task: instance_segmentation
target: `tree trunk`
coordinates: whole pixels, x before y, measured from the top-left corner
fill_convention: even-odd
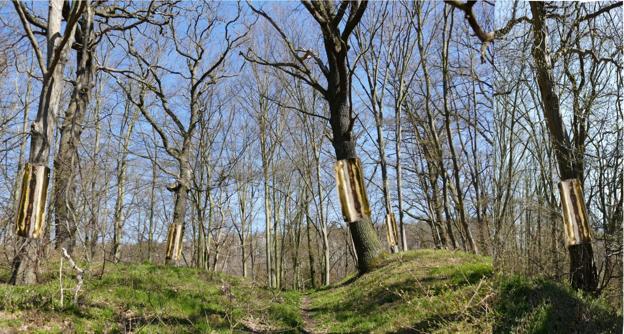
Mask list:
[[[453,192],[459,216],[459,221],[464,231],[470,250],[478,255],[478,248],[475,242],[469,227],[466,216],[462,190],[461,185],[461,179],[457,155],[455,150],[452,133],[450,127],[450,114],[449,97],[450,89],[448,67],[448,50],[450,37],[446,39],[443,35],[444,43],[442,50],[443,88],[443,94],[445,125],[447,140],[453,168],[454,183]],[[445,20],[444,35],[447,35],[447,32],[452,30],[453,22],[453,18],[451,15],[451,22],[447,30],[446,19]]]
[[[47,71],[44,75],[36,119],[31,128],[31,138],[29,162],[36,165],[49,165],[50,145],[54,139],[55,122],[63,87],[63,74],[69,50],[69,46],[73,43],[76,25],[67,28],[72,30],[64,32],[68,37],[66,45],[61,45],[61,27],[63,0],[50,0],[49,5],[49,11],[47,33]],[[40,241],[36,239],[25,239],[18,243],[18,250],[13,262],[10,283],[15,284],[36,284],[36,273],[38,269],[38,252]],[[56,64],[52,63],[55,55],[58,56]],[[46,205],[45,201],[42,205]]]
[[[530,4],[532,15],[532,26],[534,37],[533,52],[532,52],[538,85],[543,106],[544,117],[546,121],[558,164],[561,180],[576,179],[583,183],[583,156],[576,151],[565,129],[560,110],[560,101],[555,89],[555,84],[552,72],[552,66],[547,41],[548,31],[545,20],[546,12],[543,3],[531,2]],[[592,243],[578,245],[573,245],[568,247],[570,259],[570,283],[575,288],[590,292],[594,291],[597,286],[597,275],[593,255]]]
[[[305,197],[304,210],[304,215],[306,222],[306,233],[307,239],[308,257],[309,271],[311,287],[312,289],[316,289],[316,282],[315,261],[312,246],[310,223],[311,218],[309,217],[309,213],[308,200],[307,196],[303,196]]]
[[[321,177],[320,154],[320,146],[322,143],[322,138],[320,138],[320,142],[318,147],[315,142],[313,145],[313,151],[315,162],[315,167],[318,201],[319,204],[318,209],[318,213],[321,229],[324,265],[323,271],[323,284],[326,286],[330,284],[330,259],[328,235],[328,228],[323,209],[323,199],[324,197]]]
[[[346,92],[341,96],[335,96],[329,99],[330,110],[331,116],[330,120],[333,136],[333,144],[337,160],[352,159],[357,157],[355,146],[355,141],[352,137],[351,130],[351,122],[350,111],[347,102],[347,97]],[[363,273],[370,271],[373,267],[375,258],[380,255],[383,251],[382,247],[370,217],[363,217],[362,219],[348,223],[350,229],[358,259],[358,272]]]
[[[395,134],[396,138],[395,142],[396,160],[395,172],[396,174],[397,196],[399,220],[399,227],[401,243],[401,248],[404,252],[408,250],[406,231],[404,224],[404,216],[402,200],[402,179],[401,156],[402,127],[401,118],[401,110],[402,106],[401,103],[397,102],[395,108],[395,121],[396,125]],[[403,94],[403,80],[401,80],[399,91],[401,97],[397,98],[397,101],[401,101]]]
[[[150,206],[148,234],[148,252],[147,257],[149,262],[153,261],[152,260],[153,234],[154,230],[154,212],[156,199],[155,196],[156,183],[157,173],[157,166],[156,162],[158,158],[157,152],[157,148],[154,153],[154,161],[152,161],[152,177],[150,191]]]
[[[91,203],[92,207],[88,230],[85,234],[85,243],[91,260],[95,257],[99,233],[98,229],[99,225],[99,220],[102,203],[102,198],[106,199],[106,196],[96,190],[99,173],[91,176],[90,188],[92,201],[96,203]],[[100,137],[101,125],[99,117],[95,116],[95,128],[94,149],[92,153],[92,160],[95,166],[100,150]],[[100,105],[101,97],[99,93],[97,93],[95,109],[95,115],[97,115],[100,109]]]
[[[388,171],[385,150],[385,140],[383,132],[383,116],[382,103],[378,103],[378,108],[380,109],[375,112],[375,121],[377,137],[379,158],[381,170],[382,182],[382,189],[384,201],[384,207],[387,215],[393,214],[392,211],[388,175]],[[399,249],[398,243],[394,245],[389,245],[392,253],[397,253]],[[391,231],[392,227],[390,226],[386,226],[387,229]],[[373,92],[373,96],[376,96],[375,92]]]
[[[55,216],[56,236],[55,249],[65,248],[71,256],[76,243],[77,218],[75,211],[75,205],[77,194],[77,188],[75,182],[78,165],[78,148],[80,143],[84,120],[87,110],[94,77],[93,51],[90,47],[92,26],[92,11],[88,11],[81,23],[82,46],[77,55],[76,82],[73,89],[64,121],[60,129],[60,145],[54,161],[55,175],[54,185],[55,193]]]
[[[124,122],[128,127],[120,133],[123,139],[121,154],[117,162],[117,196],[115,205],[114,220],[114,228],[113,245],[111,254],[115,263],[119,262],[121,258],[120,248],[121,240],[123,233],[124,215],[123,211],[124,207],[125,193],[125,188],[127,176],[127,164],[128,150],[130,142],[130,138],[132,134],[134,126],[139,114],[137,109],[131,113],[130,110],[130,103],[129,100],[126,104],[126,109],[124,113]]]
[[[181,226],[181,232],[178,237],[180,246],[183,251],[184,247],[185,222],[185,219],[187,206],[189,186],[190,185],[191,171],[188,163],[189,159],[188,159],[190,148],[190,143],[185,143],[184,148],[179,158],[180,174],[175,186],[172,190],[175,197],[173,216],[173,224]],[[176,258],[174,265],[179,265],[180,258]]]

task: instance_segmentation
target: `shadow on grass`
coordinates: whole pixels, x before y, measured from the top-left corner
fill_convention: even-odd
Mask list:
[[[356,293],[350,294],[343,300],[322,306],[313,307],[308,310],[314,314],[323,314],[332,313],[337,321],[348,321],[355,317],[371,321],[383,309],[387,309],[388,305],[404,303],[406,296],[413,298],[417,296],[438,296],[452,290],[458,290],[466,286],[475,284],[480,280],[490,276],[491,272],[480,272],[474,273],[469,269],[462,273],[451,272],[449,276],[437,274],[421,278],[409,277],[389,285],[378,286],[365,293]],[[426,333],[436,329],[438,325],[447,322],[454,322],[467,314],[456,313],[449,314],[437,315],[426,318],[404,330],[404,333]],[[474,313],[469,309],[467,313]]]
[[[484,313],[484,309],[480,307],[473,307],[469,309],[461,312],[456,312],[444,314],[436,314],[425,318],[413,324],[409,327],[400,329],[394,333],[401,334],[406,334],[417,333],[422,334],[427,333],[431,333],[437,330],[446,328],[451,323],[463,321],[466,319],[477,319]]]
[[[495,311],[498,315],[493,329],[493,333],[508,333],[512,332],[527,333],[622,333],[622,317],[594,298],[584,296],[552,281],[540,280],[533,280],[517,277],[505,280],[500,284],[498,297],[494,307]]]

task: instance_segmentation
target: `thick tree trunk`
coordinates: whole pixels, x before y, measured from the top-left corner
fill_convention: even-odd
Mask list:
[[[356,252],[358,261],[358,272],[365,273],[369,271],[373,268],[375,258],[379,256],[383,251],[382,247],[370,217],[365,217],[357,221],[348,223]],[[355,147],[355,141],[352,137],[351,132],[351,118],[345,95],[342,99],[338,96],[334,102],[330,100],[331,122],[333,137],[333,144],[335,151],[337,160],[357,158]]]
[[[81,28],[83,43],[86,43],[78,53],[77,59],[76,82],[73,89],[68,109],[65,114],[65,118],[60,130],[60,145],[54,161],[55,217],[56,234],[55,249],[65,248],[71,256],[76,243],[77,219],[75,209],[77,193],[77,188],[75,181],[78,165],[78,153],[84,121],[88,107],[95,69],[93,62],[92,51],[89,47],[91,32],[91,18],[89,14],[87,19],[81,22]]]
[[[576,179],[583,183],[583,155],[576,151],[565,129],[560,110],[560,101],[555,89],[555,83],[552,72],[552,66],[548,46],[548,31],[545,20],[546,14],[544,3],[532,2],[530,4],[532,15],[532,27],[534,36],[533,51],[533,57],[537,81],[543,106],[544,117],[546,121],[558,164],[561,180]],[[597,286],[597,275],[593,257],[592,243],[588,242],[580,245],[573,245],[568,247],[570,259],[570,281],[573,287],[589,292],[594,291]]]
[[[67,44],[61,49],[61,27],[63,0],[50,0],[49,5],[49,11],[47,33],[47,71],[44,75],[36,120],[31,127],[31,139],[29,160],[31,164],[47,166],[49,161],[50,146],[54,139],[55,121],[63,87],[63,74],[69,50],[68,46],[73,43],[75,31],[75,25],[66,33],[68,37]],[[36,273],[38,269],[38,252],[40,243],[39,239],[23,239],[18,245],[17,254],[13,261],[12,275],[10,280],[11,284],[36,284]],[[53,57],[58,54],[58,62],[53,65]]]
[[[189,186],[190,184],[191,171],[188,162],[188,158],[190,150],[190,144],[184,144],[185,148],[179,157],[180,175],[178,180],[173,188],[170,188],[174,194],[175,199],[172,223],[181,226],[181,232],[178,236],[179,240],[179,244],[182,249],[184,248],[185,223],[185,219],[187,207]],[[180,258],[176,258],[174,262],[176,266],[180,264]]]
[[[350,95],[351,85],[346,58],[346,45],[337,46],[325,35],[325,44],[330,66],[330,73],[328,77],[328,91],[326,96],[330,111],[330,122],[333,136],[332,141],[337,160],[352,159],[357,158],[355,140],[352,135],[353,120],[348,100]],[[382,253],[383,249],[370,218],[364,218],[349,224],[358,259],[358,269],[360,273],[364,273],[372,269],[374,259]]]

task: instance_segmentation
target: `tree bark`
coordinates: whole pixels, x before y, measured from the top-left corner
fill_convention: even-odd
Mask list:
[[[543,106],[543,111],[549,131],[551,141],[553,145],[559,169],[561,180],[576,179],[583,183],[583,155],[577,153],[572,143],[565,128],[560,111],[560,101],[555,86],[552,70],[553,65],[550,58],[547,39],[548,31],[545,20],[546,14],[544,3],[531,2],[530,6],[532,14],[532,28],[534,36],[533,43],[533,57],[537,81]],[[594,291],[597,286],[597,274],[593,256],[592,243],[581,244],[568,247],[570,259],[570,283],[575,288],[590,292]]]
[[[450,116],[449,95],[450,91],[448,62],[449,58],[448,51],[450,36],[447,32],[452,30],[453,22],[453,18],[451,13],[451,20],[447,31],[446,17],[443,35],[449,35],[449,39],[443,36],[444,42],[442,50],[443,89],[444,114],[445,120],[445,127],[451,160],[452,161],[454,182],[453,192],[459,216],[459,221],[463,229],[469,246],[471,251],[478,254],[478,248],[471,233],[467,220],[465,210],[459,165],[457,156],[454,145],[453,138],[450,127]]]
[[[327,60],[327,65],[310,49],[302,57],[283,31],[267,13],[252,6],[252,11],[266,19],[278,32],[281,38],[287,46],[291,56],[297,60],[295,64],[272,63],[257,57],[250,57],[250,51],[244,57],[248,60],[266,66],[272,66],[303,81],[323,95],[328,102],[330,114],[329,120],[332,131],[332,142],[337,160],[357,158],[355,140],[352,135],[352,129],[355,121],[351,112],[349,100],[351,93],[351,72],[349,68],[347,58],[349,37],[361,19],[368,4],[368,1],[354,2],[344,2],[339,6],[343,9],[336,13],[332,2],[315,2],[303,0],[302,4],[318,24],[322,32],[323,42]],[[353,239],[357,246],[360,274],[368,271],[372,266],[373,259],[382,253],[382,247],[369,217],[360,220],[349,224],[354,234]],[[321,86],[305,63],[304,62],[312,57],[327,80],[326,87]],[[348,17],[344,15],[349,8]]]
[[[191,173],[190,168],[188,165],[188,151],[189,145],[186,145],[179,159],[179,164],[180,176],[173,191],[175,198],[173,217],[173,224],[182,226],[179,237],[179,243],[181,248],[184,249],[184,238],[186,225],[185,222],[190,181]],[[174,264],[179,265],[180,258],[177,258]]]
[[[79,160],[78,153],[84,121],[86,114],[92,89],[95,70],[93,62],[93,50],[91,45],[93,13],[90,9],[81,19],[80,27],[82,45],[77,54],[76,82],[72,92],[69,105],[62,125],[60,129],[60,145],[54,161],[55,217],[56,234],[55,247],[58,250],[65,248],[71,256],[76,243],[76,235],[77,225],[75,207],[77,192],[75,181]]]
[[[138,116],[138,110],[130,112],[130,103],[129,100],[126,104],[126,109],[124,113],[124,122],[126,126],[125,132],[120,133],[123,139],[121,154],[117,162],[117,196],[115,204],[114,221],[113,244],[111,254],[115,263],[119,262],[121,258],[120,245],[123,234],[124,214],[125,188],[127,176],[127,162],[129,145],[134,126]]]
[[[61,36],[61,28],[63,0],[50,0],[49,7],[47,34],[47,60],[45,69],[42,63],[43,79],[36,120],[31,127],[31,140],[29,158],[30,163],[38,165],[48,165],[50,153],[50,146],[54,138],[54,133],[59,104],[63,87],[63,73],[67,60],[67,56],[74,39],[76,27],[75,21],[67,23],[65,33]],[[36,284],[36,273],[38,269],[38,252],[40,241],[36,239],[25,239],[18,243],[18,250],[13,262],[10,283],[15,284]],[[72,12],[76,15],[80,15],[84,9],[85,4],[76,3]],[[33,45],[39,56],[41,52]],[[20,5],[16,3],[18,10]],[[31,34],[29,26],[27,30]],[[29,23],[23,22],[24,26]]]

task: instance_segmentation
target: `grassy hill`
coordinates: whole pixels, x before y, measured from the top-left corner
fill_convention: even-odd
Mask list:
[[[71,305],[71,291],[66,292],[64,305],[60,306],[58,272],[50,271],[45,283],[32,287],[15,287],[0,283],[0,333],[26,332],[53,333],[89,332],[102,333],[219,333],[242,332],[277,333],[509,333],[551,333],[555,332],[578,333],[621,333],[621,315],[608,308],[602,300],[584,296],[553,282],[511,277],[494,277],[489,259],[461,252],[419,250],[390,256],[380,261],[378,269],[360,277],[350,277],[332,287],[306,292],[268,290],[240,278],[217,274],[212,275],[188,268],[174,268],[148,264],[107,266],[107,271],[100,277],[87,277],[79,302],[80,306]],[[7,271],[0,274],[0,281],[6,281]],[[68,279],[65,284],[73,287],[74,282]]]

